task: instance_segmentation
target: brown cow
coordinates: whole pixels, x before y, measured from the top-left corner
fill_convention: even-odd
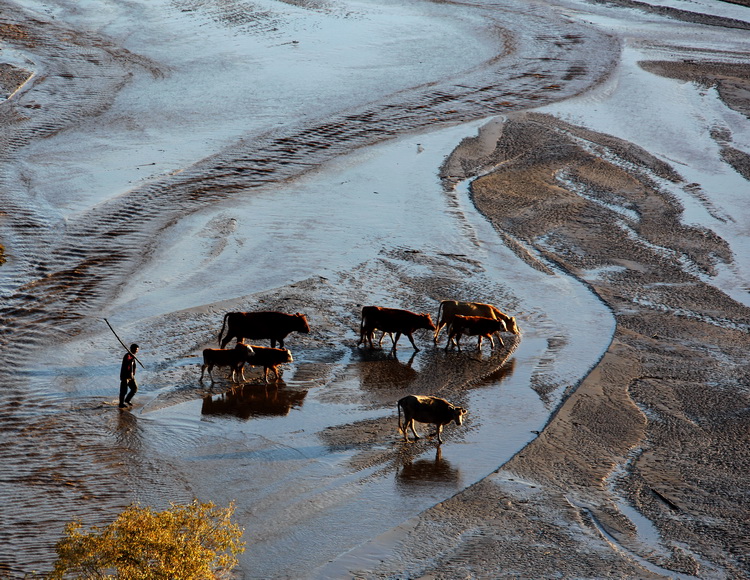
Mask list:
[[[408,441],[408,429],[411,428],[416,441],[420,438],[414,429],[414,421],[435,424],[437,428],[435,433],[438,438],[438,444],[442,443],[441,435],[443,426],[453,421],[460,426],[464,416],[468,412],[464,408],[455,406],[444,399],[431,396],[415,395],[409,395],[397,401],[399,429],[403,434],[404,441]],[[404,413],[404,422],[401,421],[401,409]]]
[[[271,339],[271,347],[275,347],[277,340],[282,348],[284,347],[284,338],[293,331],[309,334],[310,330],[307,320],[303,314],[297,313],[292,315],[284,313],[271,311],[259,311],[257,312],[230,312],[225,314],[219,337],[220,345],[223,349],[229,341],[236,336],[238,343],[246,338],[251,340],[266,339]],[[222,339],[225,327],[227,328],[227,335]]]
[[[379,329],[390,335],[393,342],[392,351],[396,350],[398,341],[403,333],[408,337],[415,351],[420,351],[413,340],[413,332],[419,329],[435,330],[435,326],[429,314],[420,314],[405,310],[372,306],[365,306],[362,310],[362,315],[360,329],[360,339],[357,346],[368,340],[371,349],[373,346],[373,338],[375,330]],[[383,336],[382,335],[378,345],[382,344]]]
[[[517,335],[519,332],[515,317],[509,316],[490,304],[449,300],[445,300],[440,303],[438,315],[438,322],[434,334],[434,342],[437,344],[441,330],[451,322],[454,316],[458,315],[471,316],[480,316],[504,321],[505,327],[502,331],[507,331]]]
[[[264,370],[264,379],[267,384],[269,370],[273,370],[275,377],[275,382],[279,381],[281,375],[279,369],[281,364],[294,362],[291,352],[287,349],[277,348],[272,348],[253,345],[254,355],[248,358],[247,363],[252,366],[263,366]]]
[[[208,369],[208,373],[213,385],[212,370],[214,366],[226,366],[231,368],[231,380],[236,382],[236,377],[238,370],[244,381],[244,365],[254,353],[253,348],[242,343],[238,343],[233,349],[203,349],[203,361],[200,380],[202,383],[205,370]]]
[[[494,349],[494,343],[492,335],[500,332],[505,329],[505,323],[500,320],[476,316],[469,316],[455,315],[448,328],[448,340],[445,349],[447,351],[452,342],[461,350],[460,344],[460,340],[463,335],[474,336],[478,336],[478,341],[477,350],[481,349],[482,340],[486,337],[490,340],[492,349]],[[498,336],[500,346],[504,346],[503,340]]]

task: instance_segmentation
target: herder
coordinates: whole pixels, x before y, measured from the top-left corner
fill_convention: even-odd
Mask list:
[[[139,349],[138,344],[132,344],[128,353],[125,354],[122,360],[120,375],[119,407],[124,408],[129,405],[132,405],[131,401],[137,391],[138,387],[135,379],[136,365],[136,359],[135,355]]]

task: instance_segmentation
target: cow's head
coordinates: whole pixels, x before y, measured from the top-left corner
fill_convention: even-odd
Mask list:
[[[255,353],[251,346],[246,344],[242,342],[238,342],[233,349],[243,352],[245,357],[248,358],[254,356]]]
[[[297,319],[297,323],[298,325],[296,329],[299,332],[306,333],[310,333],[310,328],[308,322],[303,313],[297,313],[294,315]]]
[[[516,322],[516,318],[514,317],[509,317],[505,320],[505,324],[508,331],[514,334],[519,334],[519,330],[517,325]]]
[[[286,353],[286,362],[290,363],[293,362],[293,357],[291,352],[289,349],[285,349]]]
[[[430,314],[426,313],[422,314],[421,313],[421,318],[424,324],[423,328],[430,330],[434,330],[437,328],[436,327],[431,318]]]
[[[453,418],[456,424],[460,426],[462,423],[464,415],[467,413],[467,410],[461,407],[453,407]]]

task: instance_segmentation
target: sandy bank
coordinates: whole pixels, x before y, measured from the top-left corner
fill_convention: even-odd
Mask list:
[[[750,310],[707,283],[719,266],[733,263],[727,243],[708,229],[683,224],[681,204],[659,184],[667,182],[685,185],[679,170],[631,144],[540,114],[510,115],[500,129],[464,142],[446,164],[444,174],[450,181],[496,166],[473,184],[473,199],[517,253],[538,269],[557,267],[586,282],[617,317],[617,329],[612,344],[598,366],[574,389],[540,436],[494,475],[425,513],[394,552],[393,562],[411,561],[410,577],[450,578],[551,577],[598,578],[608,576],[643,578],[673,576],[741,578],[750,574],[750,504],[746,491],[750,439],[747,353]],[[748,68],[644,63],[651,71],[717,85],[727,104],[747,115]],[[725,148],[721,151],[740,174],[746,175],[747,154]]]

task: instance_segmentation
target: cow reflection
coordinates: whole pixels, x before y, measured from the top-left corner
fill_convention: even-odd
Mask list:
[[[396,475],[397,483],[400,487],[426,487],[438,485],[442,487],[447,486],[459,489],[461,485],[460,471],[452,467],[449,462],[443,459],[441,450],[439,446],[434,459],[420,459],[413,461],[405,459],[398,470]]]
[[[260,387],[256,385],[249,384],[237,387],[217,396],[208,396],[204,397],[201,411],[203,415],[224,415],[237,417],[246,420],[252,417],[279,416],[286,416],[292,408],[301,406],[308,391],[290,390],[282,386],[274,387]]]
[[[360,384],[363,389],[375,389],[384,387],[404,389],[413,383],[418,376],[418,372],[412,368],[415,354],[410,357],[407,362],[403,362],[395,355],[387,351],[366,351],[359,351],[360,360],[356,365],[360,380]]]

